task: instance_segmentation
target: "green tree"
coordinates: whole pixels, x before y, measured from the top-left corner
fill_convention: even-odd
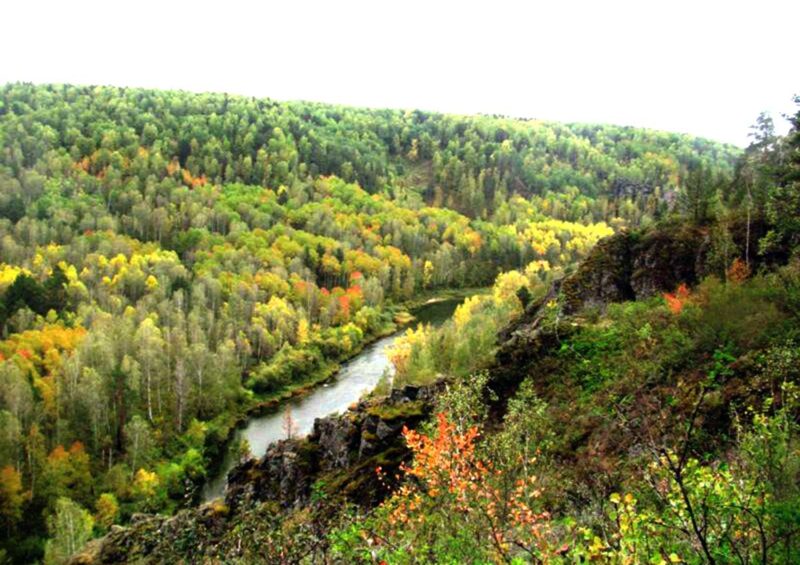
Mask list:
[[[57,312],[65,308],[66,304],[66,286],[69,282],[67,277],[63,270],[60,266],[56,266],[45,281],[43,286],[44,298],[44,303],[43,307],[48,310],[53,310]]]
[[[692,220],[698,224],[705,224],[713,218],[714,208],[717,197],[718,182],[712,170],[699,163],[690,167],[684,179],[679,197],[682,207]]]
[[[779,240],[793,247],[800,241],[800,109],[796,114],[790,118],[792,125],[792,130],[787,137],[785,147],[784,165],[779,169],[778,179],[769,192],[769,199],[767,205],[767,215],[771,223],[775,226],[771,238],[775,240]],[[794,100],[800,106],[800,95]]]
[[[16,277],[14,281],[3,296],[3,302],[6,314],[9,316],[21,308],[27,308],[39,314],[45,314],[47,310],[47,298],[45,290],[32,276],[23,273]]]
[[[149,463],[151,457],[154,449],[154,442],[151,429],[146,420],[137,415],[125,426],[126,446],[126,450],[132,471],[135,471]]]
[[[110,493],[102,493],[96,502],[95,506],[96,510],[95,519],[96,523],[100,525],[104,529],[108,529],[112,525],[116,523],[119,517],[119,504],[115,496]]]
[[[91,538],[94,521],[90,513],[78,504],[68,498],[62,497],[57,499],[54,511],[47,522],[48,530],[50,537],[46,543],[44,560],[45,564],[62,564],[84,546],[87,541]]]

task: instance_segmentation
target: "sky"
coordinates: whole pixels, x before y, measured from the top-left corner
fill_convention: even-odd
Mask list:
[[[749,127],[761,111],[772,112],[780,131],[788,127],[779,114],[797,112],[791,98],[800,91],[795,28],[800,18],[800,2],[761,0],[578,1],[486,0],[481,2],[432,0],[312,1],[227,0],[223,2],[167,0],[68,1],[5,0],[3,7],[4,30],[0,35],[0,83],[20,81],[128,86],[224,92],[284,100],[306,100],[372,107],[412,108],[462,114],[486,113],[545,120],[612,123],[688,133],[745,146]]]

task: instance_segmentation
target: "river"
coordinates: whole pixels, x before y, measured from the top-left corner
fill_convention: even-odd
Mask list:
[[[263,415],[250,418],[244,426],[236,429],[216,476],[207,481],[202,490],[202,498],[204,502],[223,496],[229,472],[237,462],[235,448],[243,439],[248,441],[252,455],[259,457],[265,454],[269,445],[286,437],[284,414],[288,404],[295,426],[296,437],[308,435],[312,430],[315,419],[342,412],[364,395],[374,389],[385,372],[392,372],[393,368],[386,354],[387,349],[405,330],[408,325],[396,333],[378,340],[367,346],[356,356],[342,364],[340,370],[326,383],[320,385],[307,394],[288,400],[275,410]],[[447,299],[426,304],[413,312],[416,318],[411,327],[425,323],[437,326],[448,320],[462,299]]]

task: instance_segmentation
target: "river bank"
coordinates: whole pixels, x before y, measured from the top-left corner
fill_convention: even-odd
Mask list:
[[[282,408],[289,405],[299,436],[309,432],[314,420],[345,409],[364,394],[374,389],[386,371],[392,367],[384,351],[400,336],[402,328],[417,323],[431,323],[437,325],[445,321],[466,296],[473,294],[481,289],[463,289],[457,291],[422,294],[414,299],[397,306],[394,313],[413,311],[415,315],[411,322],[387,326],[384,331],[362,344],[347,359],[327,364],[324,372],[317,372],[266,399],[262,398],[241,414],[216,452],[216,464],[210,469],[209,478],[203,486],[201,500],[209,500],[221,495],[224,489],[227,472],[238,460],[236,449],[242,439],[247,440],[253,455],[261,455],[270,443],[287,437]]]
[[[206,437],[205,451],[211,464],[207,466],[207,476],[216,476],[219,472],[227,453],[233,447],[232,442],[237,432],[251,420],[277,411],[283,403],[307,395],[317,387],[334,378],[343,364],[356,357],[367,347],[381,339],[394,334],[401,330],[400,324],[392,323],[386,325],[381,331],[370,336],[354,348],[348,356],[333,360],[328,360],[317,370],[307,374],[306,378],[292,383],[275,392],[251,396],[251,402],[243,405],[236,413],[228,414],[225,422],[217,422],[216,428],[222,432]],[[195,501],[200,502],[204,498],[205,484],[195,494]]]

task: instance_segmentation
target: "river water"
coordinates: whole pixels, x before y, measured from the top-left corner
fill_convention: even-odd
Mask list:
[[[269,445],[286,437],[284,414],[288,404],[294,424],[296,437],[308,435],[312,430],[315,419],[342,412],[368,392],[372,391],[386,372],[392,374],[393,368],[386,354],[387,350],[406,328],[396,333],[378,340],[364,348],[359,354],[341,365],[340,369],[332,379],[300,397],[289,399],[276,409],[266,414],[249,419],[246,424],[235,431],[217,475],[207,481],[203,488],[202,497],[204,502],[223,496],[229,471],[237,462],[236,448],[243,438],[248,441],[253,456],[260,457],[265,453]],[[449,319],[457,306],[461,303],[462,299],[449,299],[426,304],[413,312],[416,318],[411,327],[424,323],[437,326]]]

